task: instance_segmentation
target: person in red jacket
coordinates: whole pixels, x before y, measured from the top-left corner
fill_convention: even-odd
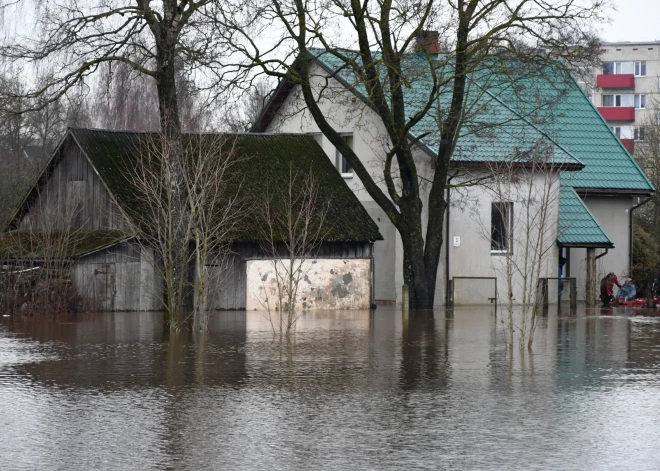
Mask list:
[[[601,280],[600,290],[601,292],[601,298],[604,307],[608,307],[613,299],[613,286],[616,284],[620,289],[621,286],[616,275],[612,272],[611,272]]]

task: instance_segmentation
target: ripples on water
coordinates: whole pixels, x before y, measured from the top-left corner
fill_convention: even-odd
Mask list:
[[[98,314],[73,318],[4,318],[0,324],[0,467],[4,469],[254,469],[258,470],[319,469],[657,469],[660,462],[660,321],[652,312],[619,310],[606,315],[548,316],[540,321],[532,354],[507,353],[500,321],[491,311],[464,310],[447,319],[444,313],[412,314],[406,323],[397,310],[306,314],[292,340],[273,338],[268,322],[258,313],[215,313],[207,336],[163,333],[161,315],[149,313]]]

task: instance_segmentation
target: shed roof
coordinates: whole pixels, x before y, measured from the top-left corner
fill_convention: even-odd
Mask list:
[[[214,146],[212,152],[233,152],[235,163],[232,167],[233,175],[228,184],[245,198],[257,204],[267,187],[274,188],[287,186],[291,169],[301,175],[292,191],[302,193],[302,177],[311,171],[318,184],[320,197],[315,201],[319,211],[323,205],[328,205],[327,214],[321,232],[325,241],[371,241],[383,239],[376,225],[312,136],[297,134],[236,134],[214,135],[186,134],[184,138],[184,149],[193,139],[205,136],[214,138],[196,142],[207,142]],[[122,208],[134,221],[139,220],[142,210],[139,194],[130,175],[135,171],[141,146],[158,138],[158,134],[88,129],[71,129],[70,133],[86,155]],[[237,239],[243,241],[258,241],[263,217],[261,211],[251,211],[242,223]]]
[[[564,185],[560,190],[560,199],[559,236],[556,242],[560,245],[568,247],[597,247],[610,248],[614,247],[610,240],[593,216],[582,200],[577,194],[573,188]]]

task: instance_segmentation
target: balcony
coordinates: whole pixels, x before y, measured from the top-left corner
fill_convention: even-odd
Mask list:
[[[633,74],[602,74],[597,76],[597,87],[604,89],[634,89],[635,85],[635,78]]]
[[[629,139],[621,138],[620,140],[622,144],[628,151],[631,155],[634,153],[634,139]]]
[[[600,113],[606,121],[635,121],[635,108],[631,106],[629,107],[599,107],[597,108]]]

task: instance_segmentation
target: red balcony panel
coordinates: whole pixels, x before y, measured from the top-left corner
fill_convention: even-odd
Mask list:
[[[635,121],[635,111],[634,107],[598,107],[598,110],[606,121]]]
[[[627,139],[621,138],[620,140],[623,145],[628,151],[631,155],[634,153],[634,139]]]
[[[597,87],[605,89],[634,89],[635,85],[635,78],[633,74],[610,74],[604,75],[602,74],[597,76]]]

